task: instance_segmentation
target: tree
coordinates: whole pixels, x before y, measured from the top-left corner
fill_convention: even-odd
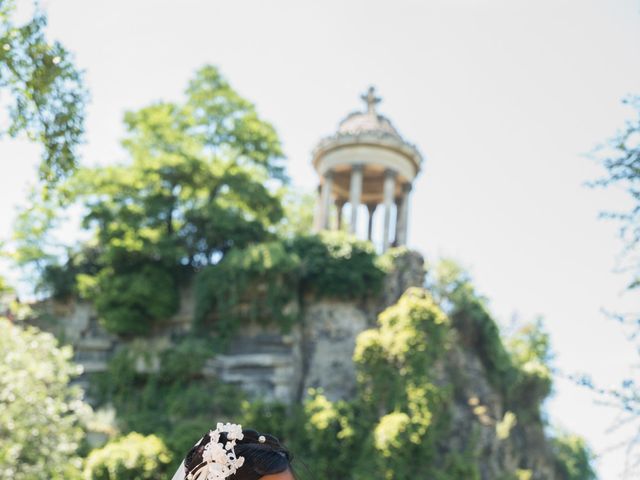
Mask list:
[[[603,212],[603,216],[620,221],[620,235],[625,244],[625,252],[629,261],[628,266],[632,273],[632,279],[628,288],[636,293],[640,287],[640,258],[639,254],[640,240],[640,96],[633,96],[622,101],[636,110],[637,118],[627,121],[625,127],[609,140],[605,146],[599,149],[600,159],[606,171],[606,176],[591,183],[592,186],[607,187],[613,186],[623,188],[631,198],[631,206],[629,210],[624,212]]]
[[[62,266],[76,271],[77,291],[93,300],[105,326],[113,332],[121,334],[142,334],[150,330],[156,321],[168,318],[178,307],[178,282],[202,267],[218,262],[231,248],[240,248],[273,238],[283,213],[280,190],[286,181],[280,143],[274,128],[267,122],[259,118],[253,105],[234,91],[215,67],[207,66],[198,71],[186,90],[186,100],[180,103],[158,102],[124,116],[128,134],[123,143],[131,156],[131,162],[107,167],[82,168],[58,188],[57,193],[63,203],[80,205],[83,209],[83,226],[93,233],[95,239],[68,256],[71,261],[79,255],[88,261],[82,265],[67,262]],[[69,279],[57,270],[49,268],[56,278]],[[27,247],[34,242],[29,235],[23,235],[30,243],[22,242]],[[82,255],[82,249],[92,251],[93,255]],[[25,225],[40,225],[33,220]]]
[[[631,96],[623,101],[636,110],[637,117],[626,122],[625,127],[599,149],[599,159],[606,171],[605,177],[590,183],[595,187],[614,187],[623,188],[629,195],[631,202],[630,210],[619,212],[603,212],[602,217],[619,220],[620,228],[620,236],[624,243],[625,271],[631,272],[631,280],[627,287],[629,294],[637,296],[640,291],[640,96]],[[640,443],[640,383],[633,379],[624,380],[618,389],[603,389],[594,384],[589,377],[581,377],[579,382],[598,392],[610,404],[621,410],[624,416],[622,423],[631,423],[634,432],[627,445],[628,456],[624,474],[632,476],[640,473],[640,454],[638,450]],[[636,342],[636,349],[640,356],[640,311],[623,313],[617,312],[608,314],[614,318],[632,329],[631,339]]]
[[[282,199],[285,214],[281,223],[278,227],[278,233],[280,237],[287,238],[298,236],[306,235],[313,230],[314,212],[316,204],[316,195],[309,192],[298,191],[290,188],[284,195]]]
[[[79,373],[78,368],[70,362],[72,354],[70,347],[60,347],[52,335],[30,327],[24,328],[14,324],[5,318],[0,318],[0,383],[0,478],[10,478],[16,480],[58,480],[79,478],[80,460],[76,452],[83,435],[81,420],[88,408],[82,399],[82,393],[78,386],[70,386],[69,381]]]
[[[28,137],[41,143],[44,149],[40,170],[40,177],[49,183],[54,183],[74,170],[77,165],[77,147],[83,137],[84,108],[86,97],[81,75],[72,63],[70,54],[60,43],[47,41],[45,34],[47,20],[45,14],[37,7],[33,18],[25,24],[19,26],[14,23],[15,0],[0,0],[0,97],[8,92],[10,121],[7,128],[0,126],[0,136],[7,134],[14,137],[21,133],[26,133]]]

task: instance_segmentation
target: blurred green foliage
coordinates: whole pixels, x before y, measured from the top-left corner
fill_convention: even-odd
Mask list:
[[[217,335],[230,336],[243,321],[271,322],[278,324],[286,331],[296,320],[305,295],[312,295],[316,298],[330,297],[339,298],[361,298],[378,293],[382,287],[386,268],[375,252],[371,244],[339,232],[324,232],[317,235],[301,235],[233,250],[220,262],[202,269],[196,277],[196,325],[201,329],[207,326],[214,329]]]
[[[561,434],[552,439],[552,448],[556,461],[556,465],[560,475],[563,480],[593,480],[597,478],[592,468],[591,464],[592,456],[588,447],[583,439],[577,436],[568,434]]]
[[[467,273],[455,262],[449,259],[445,259],[437,264],[427,282],[447,312],[458,332],[462,344],[478,352],[490,381],[503,395],[506,401],[506,407],[510,410],[526,405],[531,408],[523,409],[526,414],[531,412],[537,418],[539,406],[551,391],[551,371],[549,365],[550,358],[548,334],[544,332],[540,322],[525,326],[515,334],[506,344],[501,337],[499,330],[486,305],[486,299],[477,294]]]
[[[179,284],[199,269],[218,262],[230,251],[275,238],[276,224],[282,221],[284,211],[281,199],[285,182],[280,143],[273,126],[258,117],[253,105],[235,92],[215,67],[207,66],[200,69],[187,87],[185,100],[180,103],[159,102],[125,115],[127,134],[123,144],[132,158],[129,163],[102,167],[82,168],[54,190],[34,197],[32,206],[19,216],[15,231],[15,257],[18,263],[37,265],[42,284],[57,298],[78,294],[94,302],[104,326],[111,332],[126,336],[144,334],[177,310]],[[92,235],[90,241],[78,246],[69,246],[62,253],[51,246],[51,232],[59,225],[63,208],[81,211],[82,224]]]
[[[0,316],[0,410],[0,478],[19,480],[63,480],[80,478],[81,459],[76,452],[84,436],[83,422],[91,410],[82,400],[82,393],[78,386],[70,386],[70,381],[79,374],[79,368],[71,363],[72,352],[69,346],[61,347],[51,334],[42,332],[32,327],[23,328]]]
[[[9,99],[8,104],[10,121],[7,128],[0,129],[0,136],[7,134],[14,137],[25,132],[29,138],[43,144],[44,150],[40,171],[41,178],[51,185],[73,171],[77,165],[77,147],[83,137],[84,108],[87,95],[82,84],[82,76],[73,64],[70,53],[59,43],[47,40],[45,33],[47,20],[38,3],[34,2],[35,13],[25,24],[16,25],[15,0],[0,0],[0,97]]]
[[[203,339],[188,337],[166,350],[155,354],[133,346],[122,350],[110,360],[108,371],[93,378],[90,393],[100,405],[111,404],[117,412],[119,427],[126,432],[137,432],[147,435],[154,434],[162,439],[174,460],[172,468],[176,468],[182,458],[196,440],[202,436],[216,418],[224,418],[236,414],[243,397],[236,388],[203,375],[204,362],[220,350]]]
[[[86,460],[83,475],[85,480],[160,480],[171,475],[168,466],[171,460],[170,453],[160,438],[154,435],[144,436],[137,433],[131,433],[123,437],[113,440],[102,447],[91,451]]]

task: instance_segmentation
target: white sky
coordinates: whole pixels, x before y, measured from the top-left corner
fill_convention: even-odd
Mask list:
[[[564,372],[587,371],[603,383],[619,381],[637,358],[619,327],[600,313],[601,308],[624,310],[640,306],[622,292],[628,277],[614,273],[615,258],[621,247],[614,224],[597,219],[599,210],[624,208],[626,198],[617,192],[589,190],[582,184],[603,174],[599,166],[584,155],[615,132],[634,113],[619,102],[627,93],[640,93],[640,3],[636,0],[517,0],[273,1],[115,0],[103,2],[80,0],[51,0],[44,2],[49,15],[51,37],[62,41],[76,56],[91,92],[84,161],[107,163],[124,157],[117,141],[122,137],[122,113],[158,99],[178,99],[193,71],[206,62],[218,65],[236,89],[256,103],[260,113],[274,124],[283,140],[294,184],[310,190],[318,182],[310,163],[310,152],[320,137],[333,132],[339,120],[362,105],[358,96],[372,83],[384,99],[379,108],[426,157],[423,171],[414,187],[410,215],[409,243],[432,260],[442,255],[453,256],[469,268],[480,291],[490,298],[493,311],[505,325],[515,315],[527,320],[541,314],[552,337],[557,367]],[[586,437],[596,452],[602,453],[622,439],[621,433],[607,433],[615,413],[596,405],[588,394],[566,382],[557,381],[555,397],[546,405],[551,421]],[[0,233],[9,233],[15,204],[25,201],[25,185],[32,180],[40,149],[25,142],[4,140],[0,145],[0,158],[12,167],[0,177]],[[604,454],[597,464],[602,479],[615,479],[622,468],[622,451]]]

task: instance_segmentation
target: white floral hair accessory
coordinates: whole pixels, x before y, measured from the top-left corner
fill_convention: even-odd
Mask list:
[[[217,423],[216,429],[209,432],[210,441],[204,446],[204,450],[202,455],[203,461],[189,472],[186,476],[186,480],[222,480],[235,473],[244,463],[244,456],[236,457],[234,448],[237,440],[242,440],[244,436],[241,425],[228,423]],[[221,433],[226,433],[226,442],[223,444],[220,440]]]

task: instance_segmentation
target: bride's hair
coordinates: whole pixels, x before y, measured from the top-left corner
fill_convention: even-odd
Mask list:
[[[257,480],[263,476],[277,474],[289,469],[295,477],[291,464],[293,459],[292,455],[280,442],[275,436],[258,432],[252,429],[243,429],[243,440],[238,440],[234,449],[237,457],[244,456],[244,464],[238,469],[236,473],[228,477],[231,480]],[[190,472],[203,462],[203,454],[205,445],[211,440],[208,433],[187,454],[184,464],[186,473]],[[220,440],[223,444],[227,441],[225,432],[221,432]],[[264,442],[260,441],[263,436]]]

